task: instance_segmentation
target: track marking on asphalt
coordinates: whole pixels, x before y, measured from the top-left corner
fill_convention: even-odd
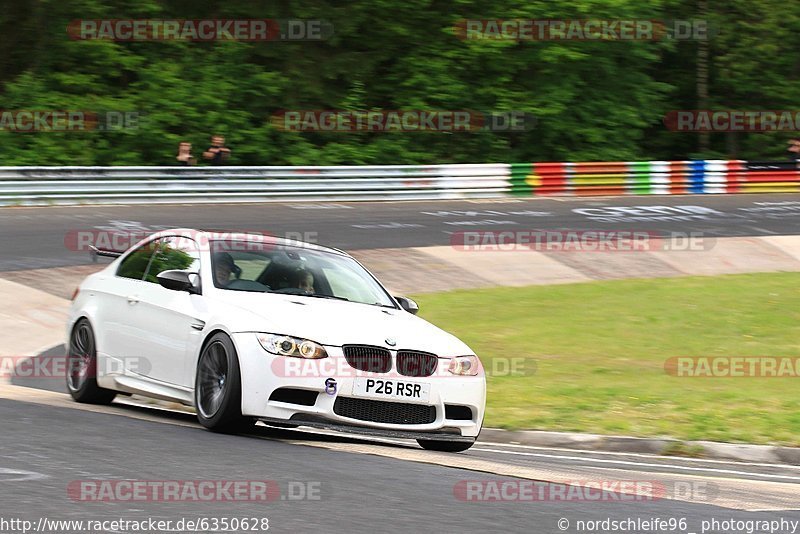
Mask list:
[[[489,460],[468,455],[459,455],[429,451],[413,448],[406,443],[388,439],[367,443],[316,442],[305,440],[249,435],[252,438],[327,449],[339,452],[373,455],[400,460],[538,481],[592,487],[599,483],[618,480],[640,480],[667,483],[690,480],[697,481],[711,481],[720,488],[719,496],[704,504],[739,510],[761,510],[778,511],[797,509],[797,485],[780,482],[725,478],[695,475],[647,472],[616,468],[603,468],[596,466],[551,466],[545,467],[521,466]],[[199,424],[166,419],[162,415],[137,413],[118,405],[102,406],[75,403],[67,394],[0,383],[0,398],[11,400],[113,415],[200,430]],[[670,500],[698,503],[696,498],[684,498],[671,496]],[[178,413],[167,409],[154,407],[154,411]],[[603,471],[615,474],[611,476],[599,476]],[[573,460],[584,461],[589,458],[572,457]],[[584,471],[587,467],[595,472],[588,474]],[[636,465],[635,461],[626,463]],[[537,454],[545,458],[550,456]]]
[[[49,476],[38,472],[18,470],[19,469],[0,468],[0,482],[2,483],[38,480],[49,478]],[[10,478],[6,478],[6,476],[10,476]]]
[[[644,453],[622,452],[591,450],[585,450],[584,452],[594,455],[632,457],[648,459],[672,459],[683,462],[745,466],[760,467],[765,467],[794,470],[800,470],[800,465],[747,462],[673,456],[666,456]],[[575,449],[569,449],[557,447],[546,447],[530,445],[525,445],[517,443],[504,443],[484,441],[478,441],[479,445],[485,446],[515,448],[555,452],[574,453]]]
[[[663,456],[649,454],[602,451],[583,451],[589,454],[596,455],[619,456],[641,458],[646,460],[661,459],[665,463],[651,464],[639,462],[595,459],[589,456],[567,456],[543,453],[539,454],[488,449],[483,447],[505,447],[554,452],[575,453],[572,449],[541,447],[537,446],[478,441],[469,452],[494,452],[504,454],[513,454],[537,456],[547,459],[551,458],[604,463],[621,464],[647,467],[651,466],[663,469],[683,469],[682,465],[669,463],[670,458],[682,462],[715,464],[729,466],[765,467],[786,470],[800,470],[800,465],[761,463]],[[374,436],[365,437],[364,434],[354,434],[341,431],[331,432],[310,428],[303,428],[304,433],[325,436],[337,436],[379,442],[399,446],[408,446],[413,440],[402,441],[397,439]],[[771,476],[765,474],[743,471],[722,470],[716,468],[686,467],[690,470],[763,477]],[[786,479],[800,481],[800,477],[787,477]],[[148,405],[129,403],[137,406],[148,407]]]
[[[518,451],[506,451],[495,449],[475,448],[472,450],[501,454],[525,456],[569,460],[576,460],[588,462],[607,464],[625,465],[643,467],[652,467],[673,470],[698,471],[712,472],[736,475],[751,476],[756,475],[760,477],[775,479],[795,481],[800,482],[800,476],[794,476],[767,474],[758,474],[742,471],[723,469],[682,466],[675,464],[664,464],[605,459],[586,457],[559,455],[554,455],[538,453]]]
[[[755,226],[749,226],[749,228],[757,232],[758,235],[779,235],[779,233],[765,229]]]
[[[702,472],[741,475],[747,477],[755,477],[770,478],[800,482],[800,476],[796,477],[724,469],[683,466],[669,463],[649,463],[626,461],[597,459],[587,456],[575,456],[507,451],[481,448],[482,441],[477,445],[471,448],[469,452],[487,452],[514,455],[536,456],[546,459],[562,459],[583,462],[590,462],[643,467],[655,467],[666,471],[675,470],[686,470]],[[716,460],[687,459],[680,459],[698,462],[711,462],[716,464],[767,467],[784,469],[789,468],[800,469],[800,466],[778,464],[731,462]],[[388,438],[374,437],[370,436],[368,440],[399,446],[408,446],[409,442]],[[358,439],[364,439],[363,435],[355,434],[333,433],[316,430],[312,431],[304,429],[304,433],[311,433],[325,436],[338,435]],[[587,451],[593,454],[603,454],[633,456],[645,458],[655,458],[651,455],[628,453]],[[573,452],[568,449],[552,449],[530,446],[531,449]],[[608,467],[599,467],[583,465],[582,468],[597,469],[617,469]],[[506,446],[506,444],[490,443],[488,442],[484,445]],[[727,477],[713,477],[725,480],[732,480]],[[508,445],[518,447],[530,447],[522,445]],[[667,459],[667,457],[654,457],[661,458]]]
[[[671,496],[664,499],[703,504],[720,507],[748,511],[755,508],[773,511],[781,511],[797,508],[797,485],[776,482],[735,479],[693,475],[656,473],[609,468],[602,469],[609,472],[622,472],[624,476],[598,476],[598,472],[591,475],[574,468],[521,466],[499,463],[466,455],[457,455],[412,449],[399,449],[370,444],[366,445],[345,443],[307,442],[292,440],[284,440],[288,443],[317,447],[343,452],[366,454],[440,466],[482,472],[502,476],[591,488],[608,481],[654,481],[665,485],[688,480],[698,482],[711,482],[719,487],[719,495],[706,502],[700,502],[695,496],[679,497]],[[619,492],[622,493],[645,496],[642,492]]]

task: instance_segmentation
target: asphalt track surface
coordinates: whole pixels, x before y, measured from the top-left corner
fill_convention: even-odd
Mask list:
[[[36,524],[41,520],[161,520],[237,518],[268,518],[271,532],[331,531],[336,532],[580,532],[577,521],[685,520],[686,528],[632,528],[634,532],[702,532],[703,521],[800,521],[800,467],[655,457],[643,455],[581,452],[478,442],[469,452],[456,455],[423,451],[409,440],[375,439],[303,429],[289,430],[259,426],[244,436],[219,435],[203,430],[189,414],[136,404],[122,396],[110,408],[79,405],[65,396],[61,379],[13,379],[25,388],[0,394],[0,420],[4,421],[0,442],[0,502],[5,503],[0,517],[26,519]],[[163,502],[157,498],[99,502],[74,490],[79,482],[108,480],[161,481],[267,481],[277,490],[268,501],[195,501]],[[526,484],[547,488],[543,501],[501,501],[465,500],[464,486],[468,482]],[[661,488],[655,499],[637,499],[623,492],[606,492],[600,501],[575,492],[569,500],[558,496],[586,481],[633,481]],[[61,353],[61,346],[38,358],[45,359]],[[733,529],[711,529],[705,532],[738,532]],[[558,524],[566,518],[570,526],[563,531]],[[594,532],[612,531],[603,526]]]
[[[288,203],[203,205],[97,206],[0,209],[0,271],[21,270],[85,264],[90,261],[88,253],[76,249],[76,235],[80,232],[116,232],[136,236],[161,229],[177,227],[264,232],[308,240],[347,250],[450,245],[455,233],[467,231],[603,230],[699,233],[706,237],[779,235],[800,234],[800,194],[775,194],[771,195],[733,195],[657,196],[586,198],[549,198],[470,201],[339,203]]]
[[[0,387],[0,532],[19,532],[1,520],[107,520],[267,518],[272,532],[570,532],[703,532],[703,521],[717,520],[705,532],[800,532],[783,522],[773,531],[748,521],[800,521],[800,471],[798,467],[561,450],[480,442],[464,454],[446,454],[420,450],[413,441],[363,438],[319,431],[275,429],[261,426],[244,436],[219,435],[203,430],[189,414],[133,404],[122,396],[110,408],[78,405],[65,396],[62,380],[47,378],[35,380],[14,379],[15,385]],[[722,197],[664,197],[476,202],[267,205],[39,208],[0,209],[0,270],[13,270],[85,264],[88,256],[65,247],[65,235],[74,230],[116,228],[211,227],[273,232],[316,232],[320,242],[347,249],[448,245],[452,232],[464,230],[543,229],[630,229],[666,232],[702,232],[710,236],[794,234],[800,232],[800,195]],[[82,500],[67,490],[83,480],[209,481],[266,480],[279,489],[270,502],[220,501],[205,502],[144,500],[101,502]],[[480,500],[490,493],[476,493],[474,501],[465,501],[460,490],[467,481],[494,484],[533,481],[548,488],[545,500]],[[610,491],[597,501],[580,492],[564,500],[565,488],[580,488],[598,481],[651,483],[664,490],[653,500]],[[606,521],[651,521],[650,525],[615,528],[603,523],[579,530],[579,521]],[[576,209],[606,210],[587,213],[625,220],[599,221]],[[628,220],[633,217],[652,219],[653,207],[659,217],[693,217],[679,220]],[[686,523],[685,527],[651,523],[655,519]],[[63,347],[55,347],[39,359],[63,354]],[[49,532],[72,532],[78,529],[50,528]],[[106,527],[103,531],[134,532]]]
[[[0,490],[5,516],[33,520],[110,520],[119,518],[140,521],[150,518],[177,521],[183,518],[268,518],[271,532],[559,532],[557,521],[564,517],[574,524],[579,520],[634,517],[687,518],[687,532],[698,532],[702,519],[800,519],[800,512],[739,512],[710,505],[664,500],[648,502],[465,502],[454,498],[454,487],[464,480],[516,480],[467,470],[391,458],[387,456],[330,450],[324,446],[330,438],[336,446],[356,441],[260,428],[249,437],[212,434],[175,415],[160,416],[158,421],[0,400],[0,418],[15,422],[2,433],[2,463],[16,471],[0,474],[6,481]],[[172,480],[275,480],[282,496],[270,502],[97,502],[77,500],[66,491],[74,481],[107,479]],[[309,488],[315,500],[292,500],[289,486]],[[404,445],[367,445],[400,455]],[[135,407],[124,410],[136,415]]]

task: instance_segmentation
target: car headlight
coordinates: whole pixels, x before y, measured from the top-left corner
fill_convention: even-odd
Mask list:
[[[264,349],[272,354],[283,356],[310,359],[322,359],[328,356],[324,348],[314,341],[284,335],[263,333],[256,334],[259,342]]]
[[[474,376],[478,375],[480,368],[480,362],[477,356],[472,355],[468,356],[464,356],[452,358],[449,364],[448,370],[451,374],[466,376]]]

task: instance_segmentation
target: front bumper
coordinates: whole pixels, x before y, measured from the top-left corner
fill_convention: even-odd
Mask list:
[[[429,377],[412,377],[364,372],[349,368],[340,347],[325,346],[329,357],[321,360],[302,360],[272,355],[263,349],[253,333],[239,333],[232,336],[239,356],[242,379],[242,413],[268,422],[289,423],[376,435],[406,438],[463,441],[473,441],[479,434],[484,416],[486,392],[485,376],[458,376],[440,371]],[[374,401],[378,407],[388,402],[416,410],[418,406],[432,406],[436,412],[431,421],[420,424],[390,423],[347,417],[336,413],[335,406],[338,398],[359,399],[361,403]],[[356,394],[353,389],[357,377],[394,380],[414,384],[428,384],[430,393],[427,400],[423,403],[393,398],[367,398]],[[317,393],[312,405],[304,405],[269,399],[278,388],[290,388]],[[453,409],[446,410],[446,406],[451,407],[469,408],[472,418],[452,418]],[[285,364],[287,360],[297,360],[289,371]],[[335,380],[336,388],[333,392],[329,379]],[[447,365],[441,359],[438,365]]]

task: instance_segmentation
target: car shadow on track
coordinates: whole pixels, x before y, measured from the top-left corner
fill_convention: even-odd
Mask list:
[[[10,381],[13,385],[68,394],[65,381],[66,363],[66,349],[64,345],[58,345],[47,350],[36,356],[15,361],[14,369]],[[305,430],[301,428],[280,428],[259,424],[240,436],[264,439],[339,443],[348,444],[378,444],[376,441],[332,433]],[[119,395],[113,406],[135,413],[157,416],[168,421],[177,421],[193,423],[201,428],[194,413],[190,412],[191,408],[185,407],[176,408],[180,405],[155,400]],[[404,444],[380,441],[379,445],[398,447],[405,447]],[[409,440],[408,447],[416,448],[416,444]]]
[[[67,393],[65,378],[66,368],[66,347],[62,344],[51,348],[31,358],[15,357],[11,360],[14,368],[10,378],[11,384],[31,388],[62,393]]]

